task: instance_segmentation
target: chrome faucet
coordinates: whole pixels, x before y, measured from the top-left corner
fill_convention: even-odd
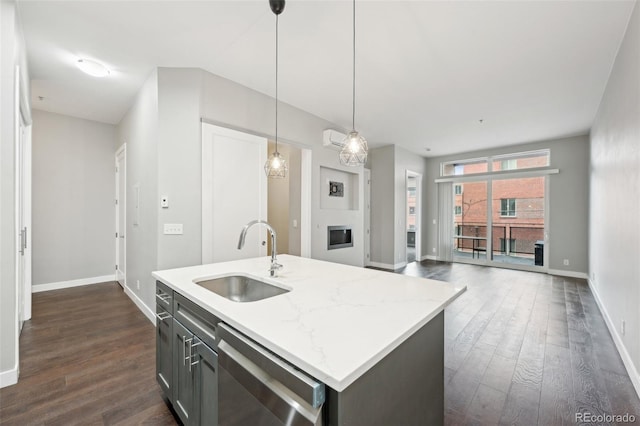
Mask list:
[[[271,246],[272,250],[271,257],[271,265],[269,271],[271,277],[277,277],[277,271],[283,268],[283,265],[277,263],[277,258],[276,243],[277,239],[275,230],[268,222],[261,220],[253,220],[246,224],[243,228],[240,235],[238,243],[238,250],[242,249],[245,243],[246,234],[249,228],[257,224],[263,224],[269,230],[271,237]]]

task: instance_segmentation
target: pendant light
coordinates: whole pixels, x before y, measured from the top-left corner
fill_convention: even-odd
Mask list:
[[[270,7],[276,17],[276,24],[275,55],[275,88],[276,86],[275,95],[275,147],[274,151],[267,160],[264,167],[265,172],[268,178],[285,178],[288,170],[288,167],[285,159],[278,151],[278,18],[280,13],[284,10],[285,0],[269,0]]]
[[[345,138],[339,155],[340,163],[349,166],[356,166],[365,165],[367,158],[368,147],[366,139],[355,130],[355,117],[356,71],[356,1],[353,0],[353,78],[352,82],[353,92],[352,115],[352,130]]]

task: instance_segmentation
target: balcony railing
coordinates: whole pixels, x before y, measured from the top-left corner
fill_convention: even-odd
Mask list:
[[[492,250],[494,254],[503,254],[507,255],[514,254],[535,255],[535,243],[544,239],[544,229],[543,225],[533,224],[517,224],[512,225],[494,225],[492,228]],[[468,238],[454,238],[454,249],[461,251],[470,251],[477,250],[478,241],[482,241],[486,244],[487,234],[487,225],[464,224],[466,225],[455,225],[456,236],[473,237],[478,239]]]

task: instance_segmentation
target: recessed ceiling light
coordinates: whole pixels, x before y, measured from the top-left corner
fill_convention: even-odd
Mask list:
[[[425,147],[425,151],[430,152],[431,150],[431,148],[427,147]]]
[[[77,59],[76,65],[85,73],[95,77],[104,77],[110,74],[110,70],[103,65],[95,61],[88,59]]]
[[[480,119],[478,120],[479,124],[484,124],[484,119]]]

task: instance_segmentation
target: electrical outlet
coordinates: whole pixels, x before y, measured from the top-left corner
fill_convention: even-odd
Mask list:
[[[569,259],[564,259],[563,262],[564,266],[569,266]]]
[[[140,281],[138,280],[136,280],[136,284],[137,290],[140,290]]]
[[[621,332],[622,336],[624,336],[626,331],[626,321],[623,319],[621,322]]]
[[[169,206],[169,201],[167,196],[163,196],[162,198],[161,196],[161,207],[164,208],[168,208]]]
[[[182,235],[183,233],[183,224],[164,224],[164,234],[167,235]]]

